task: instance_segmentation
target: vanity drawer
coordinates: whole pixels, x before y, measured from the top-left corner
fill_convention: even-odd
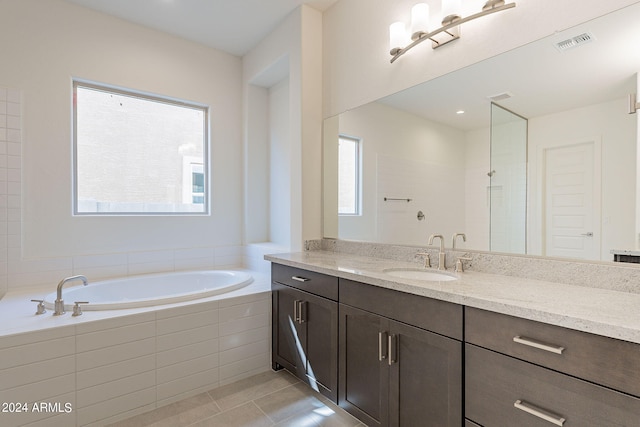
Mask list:
[[[601,426],[637,426],[640,419],[640,399],[513,358],[471,345],[465,344],[465,417],[485,427],[501,426],[540,427],[556,425],[566,427]]]
[[[311,271],[278,264],[272,262],[272,267],[271,276],[273,281],[333,300],[337,302],[338,296],[338,278],[331,276]]]
[[[430,331],[462,341],[463,313],[463,306],[456,304],[376,286],[340,278],[339,298],[341,303],[352,306]]]
[[[628,342],[501,314],[473,308],[465,307],[465,341],[581,378],[640,397],[640,345]]]

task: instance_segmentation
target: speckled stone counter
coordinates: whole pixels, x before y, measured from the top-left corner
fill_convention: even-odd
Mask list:
[[[471,271],[456,274],[458,279],[453,281],[424,281],[392,277],[383,270],[402,268],[416,268],[417,263],[324,251],[307,251],[298,253],[267,255],[265,259],[272,262],[322,273],[373,285],[528,319],[632,342],[640,343],[640,294],[600,288],[588,287]]]

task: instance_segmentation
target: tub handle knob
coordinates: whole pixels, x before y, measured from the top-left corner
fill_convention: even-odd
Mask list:
[[[89,302],[79,301],[75,301],[77,302],[74,302],[73,312],[72,316],[78,316],[82,315],[82,310],[80,306],[80,304],[89,304]]]
[[[35,314],[38,315],[46,313],[46,310],[44,304],[44,300],[31,299],[32,302],[36,302],[38,303],[37,308],[37,310]]]

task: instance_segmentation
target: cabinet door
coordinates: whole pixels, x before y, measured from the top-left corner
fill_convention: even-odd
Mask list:
[[[340,318],[340,338],[339,342],[340,352],[339,367],[340,406],[355,416],[369,426],[387,426],[388,414],[388,388],[387,341],[388,319],[348,306],[339,304]]]
[[[306,340],[304,328],[295,320],[297,312],[296,304],[301,300],[301,292],[291,288],[276,283],[272,283],[272,356],[273,368],[276,369],[283,367],[301,378],[305,378],[306,362],[306,358],[302,349],[302,344]]]
[[[462,343],[421,329],[397,322],[390,321],[390,346],[389,353],[390,382],[389,425],[394,427],[429,426],[461,426],[462,419]]]
[[[337,404],[338,376],[337,372],[338,352],[338,304],[333,301],[306,293],[301,293],[300,313],[301,323],[305,330],[303,346],[306,357],[306,381],[315,389]]]
[[[337,403],[337,366],[338,352],[337,348],[338,332],[338,306],[336,302],[276,283],[272,284],[273,319],[272,334],[273,332],[272,357],[275,370],[282,366],[293,373],[316,390]]]

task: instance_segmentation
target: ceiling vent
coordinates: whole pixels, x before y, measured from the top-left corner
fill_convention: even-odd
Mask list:
[[[511,98],[513,95],[512,93],[508,92],[502,92],[504,93],[495,94],[497,95],[488,96],[488,100],[489,99],[494,102],[500,101]]]
[[[569,49],[575,48],[577,47],[595,40],[595,37],[591,34],[586,32],[571,38],[558,42],[554,44],[555,47],[558,51],[563,52]]]

